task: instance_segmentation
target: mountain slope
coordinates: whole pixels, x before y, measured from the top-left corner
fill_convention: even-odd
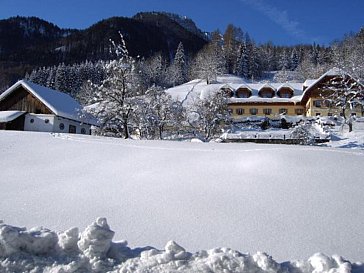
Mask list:
[[[148,57],[159,52],[171,59],[179,43],[183,42],[187,54],[194,54],[207,43],[192,21],[183,19],[177,20],[178,16],[167,15],[163,13],[139,13],[132,18],[114,17],[103,20],[83,30],[62,29],[53,24],[35,17],[14,17],[4,20],[0,20],[0,87],[7,85],[24,76],[25,72],[37,67],[55,65],[61,62],[70,63],[110,58],[110,39],[120,42],[119,31],[123,34],[131,55],[135,56]]]

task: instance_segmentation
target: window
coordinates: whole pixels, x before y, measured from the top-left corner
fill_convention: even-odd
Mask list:
[[[271,115],[272,111],[272,109],[268,108],[264,109],[263,108],[263,113],[266,115]]]
[[[81,129],[81,134],[86,134],[86,129],[84,128]]]
[[[322,100],[315,100],[314,102],[313,100],[314,107],[319,108],[323,107],[322,106]]]
[[[34,119],[30,119],[30,123],[34,123]]]
[[[281,94],[280,92],[280,97],[283,98],[291,98],[291,94],[286,92],[282,92]]]
[[[244,109],[240,108],[237,108],[236,110],[236,114],[239,115],[243,115],[244,113]]]
[[[274,95],[274,91],[264,90],[260,93],[262,98],[272,98]]]
[[[288,112],[289,111],[285,108],[281,108],[280,110],[279,108],[279,114],[287,114]]]
[[[329,100],[324,100],[323,102],[323,106],[329,108],[331,108],[333,106],[331,101]]]
[[[233,97],[234,95],[233,91],[228,88],[222,88],[221,91],[223,91],[225,95],[229,97]]]
[[[329,116],[333,116],[333,114],[329,112],[328,115]]]
[[[59,129],[62,130],[64,130],[65,126],[64,123],[60,123],[59,125]]]
[[[240,88],[242,89],[238,89],[236,92],[238,98],[247,98],[251,96],[251,92],[250,90],[245,88]]]
[[[69,125],[69,133],[76,133],[76,126],[72,125]]]
[[[250,114],[253,115],[257,115],[258,111],[259,110],[255,108],[251,108],[250,110]]]
[[[49,123],[49,119],[45,119],[45,123],[48,124]]]
[[[358,115],[354,112],[350,114],[352,115],[351,116],[357,117],[355,116]]]
[[[281,98],[291,98],[293,95],[294,91],[289,87],[282,87],[278,89],[277,95]]]
[[[322,113],[318,112],[317,111],[316,116],[320,116],[321,114]]]
[[[296,110],[295,108],[295,113],[298,115],[303,115],[304,111],[304,109],[297,108]]]

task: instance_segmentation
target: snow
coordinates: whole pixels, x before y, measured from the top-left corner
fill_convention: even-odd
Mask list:
[[[55,115],[66,118],[85,123],[96,124],[94,118],[89,117],[85,117],[81,118],[80,111],[82,110],[82,106],[75,100],[67,94],[34,83],[30,81],[22,80],[16,83],[3,93],[0,96],[0,101],[10,94],[20,86],[23,86],[31,93],[46,105]]]
[[[363,118],[359,118],[356,122],[353,123],[353,131],[349,133],[347,127],[344,127],[343,129],[338,126],[333,130],[334,135],[332,136],[332,140],[330,144],[331,147],[341,148],[356,149],[364,149],[364,120]]]
[[[0,123],[8,122],[12,121],[25,113],[24,111],[0,111]]]
[[[62,243],[58,245],[68,253],[81,251],[87,259],[104,259],[113,234],[109,232],[102,233],[109,228],[104,219],[98,221],[79,236],[76,229],[69,229],[75,226],[82,230],[99,217],[106,217],[116,233],[114,238],[119,241],[127,238],[131,248],[149,245],[161,250],[167,241],[173,240],[192,253],[205,249],[220,248],[219,252],[199,252],[201,264],[222,259],[221,266],[231,263],[243,264],[246,259],[251,261],[251,255],[234,261],[235,252],[221,249],[227,247],[246,253],[267,252],[277,261],[301,259],[306,260],[318,251],[330,256],[338,254],[352,261],[362,261],[362,239],[364,235],[364,190],[362,165],[364,150],[279,145],[201,143],[158,141],[137,141],[77,135],[0,131],[1,170],[0,217],[9,225],[34,227],[43,226],[62,233]],[[44,252],[37,244],[44,239],[48,250],[53,248],[55,240],[52,232],[38,227],[31,235],[23,235],[25,242],[13,244],[5,253],[16,253],[25,248],[31,255]],[[153,259],[132,261],[142,268],[151,262],[162,268],[161,261],[169,265],[175,260],[163,252],[145,254]],[[38,242],[27,243],[28,236],[40,235]],[[124,249],[125,242],[117,245],[116,249]],[[121,257],[120,253],[114,249],[114,256]],[[24,233],[15,229],[11,234]]]
[[[114,233],[110,228],[105,218],[98,218],[79,236],[78,229],[74,228],[63,233],[57,233],[43,228],[28,230],[0,223],[0,272],[115,272],[154,272],[158,273],[169,272],[214,272],[271,273],[275,272],[298,273],[347,273],[351,272],[356,273],[363,272],[364,268],[363,264],[351,262],[337,255],[331,257],[321,253],[317,253],[305,260],[278,263],[270,256],[262,251],[254,254],[244,254],[228,248],[215,248],[207,251],[203,250],[193,253],[188,252],[181,246],[173,241],[168,241],[163,250],[158,250],[154,248],[132,249],[128,247],[126,242],[112,242]]]
[[[207,84],[205,80],[200,79],[196,79],[184,84],[167,89],[167,92],[175,99],[184,100],[188,94],[190,99],[197,97],[203,99],[209,96],[212,92],[216,92],[222,88],[229,88],[234,91],[240,88],[248,88],[253,94],[248,98],[231,98],[231,102],[235,103],[238,102],[246,103],[253,102],[297,102],[301,101],[303,92],[303,83],[247,83],[241,78],[229,75],[218,76],[216,83]],[[290,98],[281,98],[276,95],[272,98],[262,98],[258,96],[259,90],[265,87],[273,88],[276,92],[283,87],[290,87],[293,91],[293,96]]]

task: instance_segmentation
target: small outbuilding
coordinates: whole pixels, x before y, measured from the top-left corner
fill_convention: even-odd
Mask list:
[[[88,115],[82,114],[82,107],[77,101],[67,94],[62,92],[45,87],[26,80],[20,80],[0,95],[0,129],[7,130],[16,130],[66,133],[91,134],[91,126],[96,125],[96,119]]]

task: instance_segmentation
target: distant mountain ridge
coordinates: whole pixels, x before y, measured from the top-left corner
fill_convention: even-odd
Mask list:
[[[192,20],[175,14],[159,12],[141,12],[131,18],[121,17],[113,17],[98,22],[88,28],[82,30],[70,29],[63,29],[51,23],[36,17],[13,17],[8,19],[0,20],[0,87],[8,85],[24,76],[25,72],[30,71],[36,67],[55,65],[62,62],[69,63],[81,62],[87,60],[109,59],[110,39],[120,41],[119,31],[123,34],[131,56],[149,57],[159,52],[171,59],[179,43],[182,42],[187,54],[195,54],[208,42],[203,32],[199,30]]]

